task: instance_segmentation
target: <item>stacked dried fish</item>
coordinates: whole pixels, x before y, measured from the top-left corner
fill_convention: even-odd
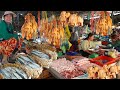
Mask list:
[[[25,70],[25,69],[18,64],[4,64],[6,65],[1,65],[0,70],[0,79],[30,79],[30,76],[29,78]]]
[[[50,58],[47,54],[34,50],[31,52],[33,54],[31,56],[33,60],[36,60],[34,61],[43,67],[48,68],[49,68],[49,66],[52,62],[54,60],[50,59]]]
[[[35,59],[37,55],[37,58],[45,58],[46,56],[47,61],[49,59],[56,60],[58,56],[56,52],[56,49],[52,46],[48,44],[44,43],[39,45],[31,42],[29,42],[28,44],[27,42],[26,48],[30,49],[30,53],[31,53],[33,57],[32,58],[35,56]],[[38,64],[38,59],[37,62]],[[40,55],[40,56],[39,57],[39,55]],[[44,55],[45,55],[45,56],[44,57]]]
[[[41,58],[50,59],[48,55],[42,52],[35,50],[34,49],[31,53],[35,55],[36,55]]]
[[[29,77],[34,78],[38,78],[41,73],[42,73],[43,69],[41,66],[34,62],[36,61],[32,60],[29,56],[25,56],[21,55],[17,58],[17,62],[15,63],[18,63],[22,65],[26,70],[27,73]]]
[[[15,67],[7,67],[5,68],[0,70],[1,74],[3,75],[3,79],[28,79],[28,77],[26,73],[24,71],[19,69]]]
[[[56,51],[56,48],[46,43],[42,43],[44,44],[40,44],[38,47],[39,50],[44,50],[45,49],[53,51]]]
[[[51,59],[53,60],[57,60],[58,55],[57,54],[55,51],[45,50],[45,53],[49,55],[50,55]]]
[[[32,42],[28,42],[27,44],[26,42],[26,47],[30,48],[31,49],[40,50],[41,52],[47,49],[47,50],[54,51],[52,52],[56,51],[56,48],[52,46],[47,43],[43,43],[38,45],[38,44]]]

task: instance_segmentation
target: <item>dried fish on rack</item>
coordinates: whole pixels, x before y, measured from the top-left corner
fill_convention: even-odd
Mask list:
[[[47,57],[49,56],[45,55],[47,54],[39,53],[39,51],[34,51],[36,50],[32,51],[32,53],[31,57],[34,61],[35,59],[35,62],[42,66],[42,67],[49,68],[49,66],[52,62],[53,60]]]
[[[100,17],[96,24],[96,34],[100,34],[100,35],[104,36],[108,35],[112,33],[112,19],[110,18],[110,14],[109,13],[105,11],[101,11],[100,13]]]
[[[0,71],[1,79],[30,79],[30,76],[29,78],[24,68],[18,64],[4,64],[6,65],[3,65],[0,67]]]
[[[37,63],[36,64],[34,60],[31,60],[33,59],[28,56],[25,56],[21,55],[17,58],[17,62],[15,62],[21,64],[25,69],[26,67],[26,71],[29,77],[34,78],[38,78],[39,76],[42,72],[43,68],[39,65]]]
[[[28,13],[25,17],[25,21],[21,29],[22,34],[22,38],[25,38],[25,36],[27,40],[33,39],[37,37],[38,36],[37,32],[38,26],[36,21],[35,20],[35,16],[34,16],[30,13]]]

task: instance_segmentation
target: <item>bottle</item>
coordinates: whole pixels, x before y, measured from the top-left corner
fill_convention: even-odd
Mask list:
[[[116,47],[114,47],[110,50],[112,51],[116,50],[114,48]]]
[[[105,51],[104,54],[106,56],[108,56],[108,51]]]

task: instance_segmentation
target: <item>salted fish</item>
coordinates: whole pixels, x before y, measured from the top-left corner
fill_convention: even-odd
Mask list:
[[[16,72],[18,72],[22,77],[23,75],[24,79],[27,79],[27,74],[23,71],[17,68],[15,68]]]
[[[6,70],[3,69],[1,70],[3,75],[5,79],[10,79],[10,75],[9,74]]]
[[[42,58],[50,59],[49,56],[41,52],[34,50],[33,49],[32,53]]]

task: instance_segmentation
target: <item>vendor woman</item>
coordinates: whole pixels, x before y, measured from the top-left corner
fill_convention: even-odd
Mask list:
[[[111,42],[112,46],[113,47],[120,52],[120,36],[116,34],[112,34],[114,35],[111,35],[112,43]]]
[[[91,54],[93,53],[88,49],[95,48],[95,44],[93,40],[94,40],[94,34],[90,33],[89,33],[87,38],[84,38],[86,39],[82,41],[80,45],[78,45],[80,54],[85,57],[87,57]]]
[[[3,20],[0,21],[0,54],[4,57],[2,59],[2,63],[6,63],[8,58],[8,56],[12,55],[11,54],[15,49],[18,43],[17,44],[18,39],[18,35],[16,34],[14,34],[12,22],[13,17],[16,17],[16,14],[11,11],[5,11],[4,15],[3,16]]]

